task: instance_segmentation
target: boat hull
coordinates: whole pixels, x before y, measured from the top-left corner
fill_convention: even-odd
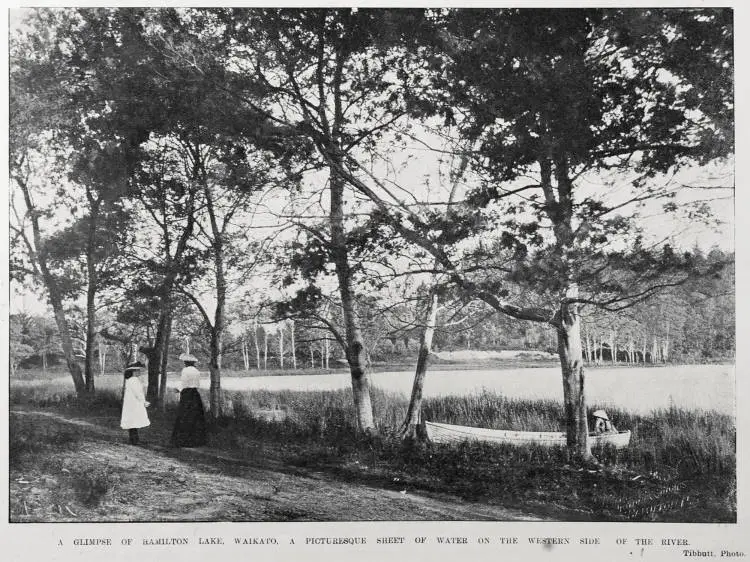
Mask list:
[[[566,446],[566,434],[562,432],[535,432],[500,430],[462,426],[431,422],[425,422],[425,427],[429,440],[435,443],[458,443],[464,441],[476,441],[502,444],[523,445]],[[615,433],[597,434],[590,434],[589,438],[592,446],[603,445],[611,445],[618,449],[628,447],[632,433],[627,430]]]

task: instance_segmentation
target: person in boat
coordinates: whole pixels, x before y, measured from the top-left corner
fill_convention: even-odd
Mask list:
[[[133,445],[139,445],[139,438],[138,429],[150,426],[150,422],[146,409],[150,404],[145,399],[142,383],[139,378],[140,370],[144,365],[140,361],[136,361],[129,364],[126,368],[124,374],[124,384],[123,399],[121,415],[121,428],[129,430],[129,442]]]
[[[605,410],[595,410],[592,415],[594,419],[594,433],[598,434],[607,433],[615,433],[618,431],[610,420]]]
[[[178,411],[171,439],[171,446],[176,447],[197,447],[207,445],[207,430],[204,407],[198,389],[200,385],[200,372],[196,369],[197,358],[189,353],[185,353],[180,356],[185,365],[181,372],[180,386],[177,390],[180,395]]]

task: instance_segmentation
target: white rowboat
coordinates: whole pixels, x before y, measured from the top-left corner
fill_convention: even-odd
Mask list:
[[[424,422],[428,438],[435,443],[457,443],[463,441],[476,441],[502,444],[525,445],[558,446],[566,446],[566,434],[562,432],[533,432],[489,429],[430,422]],[[631,431],[627,430],[614,433],[590,434],[589,438],[592,446],[609,444],[619,449],[627,447],[631,437]]]

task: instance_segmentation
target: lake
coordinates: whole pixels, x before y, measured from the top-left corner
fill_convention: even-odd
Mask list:
[[[596,368],[586,370],[587,400],[589,406],[605,407],[611,405],[641,413],[674,405],[682,408],[712,410],[733,414],[735,406],[735,365],[688,365],[644,368]],[[455,371],[437,370],[428,372],[423,393],[427,397],[478,393],[485,389],[516,398],[542,398],[562,401],[562,386],[560,370],[555,367],[496,369]],[[351,387],[350,374],[319,375],[251,377],[222,377],[222,387],[228,390],[333,390]],[[370,375],[371,385],[392,392],[410,396],[413,379],[413,371],[375,373]],[[203,380],[203,386],[208,389],[208,380]]]
[[[735,413],[735,365],[687,365],[643,368],[592,368],[586,370],[587,402],[590,407],[614,406],[640,413],[647,413],[654,409],[667,408],[671,405],[688,409],[715,410],[731,414]],[[494,368],[452,371],[444,369],[428,372],[424,388],[424,396],[429,397],[478,393],[486,389],[513,398],[562,400],[562,386],[560,370],[556,367],[531,367],[527,368],[500,369]],[[222,388],[234,391],[271,390],[334,390],[350,388],[351,380],[348,373],[335,374],[242,377],[222,376]],[[375,373],[370,375],[371,385],[392,392],[410,396],[413,379],[413,371]],[[12,381],[12,385],[33,386],[54,383],[72,389],[71,377],[61,377],[53,380]],[[177,374],[170,373],[168,386],[174,387],[179,379]],[[203,373],[202,388],[209,389],[208,373]],[[107,375],[107,379],[112,378],[119,385],[119,375]]]

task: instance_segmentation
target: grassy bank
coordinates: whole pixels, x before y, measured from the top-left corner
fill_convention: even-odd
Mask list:
[[[408,404],[404,398],[375,390],[372,396],[378,432],[374,437],[358,436],[352,424],[350,391],[329,392],[264,391],[227,393],[224,416],[212,429],[211,447],[251,459],[265,454],[281,460],[286,465],[324,470],[343,480],[368,483],[390,489],[450,493],[469,500],[527,509],[569,520],[735,522],[735,431],[733,418],[715,412],[689,411],[673,408],[643,416],[607,408],[616,425],[633,431],[631,445],[625,450],[601,449],[594,451],[602,463],[602,468],[579,467],[569,463],[564,449],[554,448],[500,446],[468,443],[455,446],[402,442],[397,433]],[[563,406],[555,401],[511,400],[497,394],[485,393],[470,396],[427,399],[423,408],[424,419],[472,426],[537,431],[562,430]],[[96,397],[82,402],[53,386],[11,386],[11,404],[48,408],[84,417],[119,418],[119,379],[101,385]],[[36,457],[44,453],[27,444],[49,442],[51,447],[74,445],[74,439],[38,439],[15,427],[11,433],[11,463]],[[171,395],[165,413],[153,412],[154,431],[171,426],[176,396]]]

